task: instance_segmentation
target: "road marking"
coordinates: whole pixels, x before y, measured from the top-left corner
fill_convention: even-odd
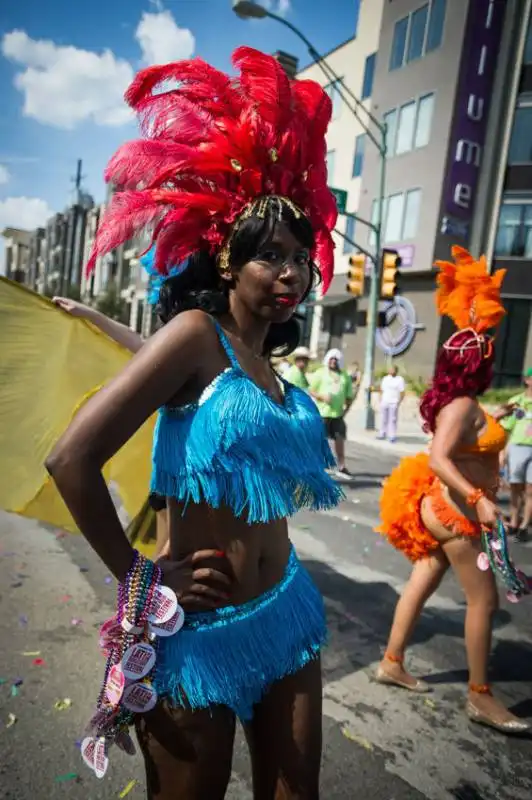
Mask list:
[[[390,585],[399,595],[402,591],[406,582],[397,576],[370,567],[362,563],[356,563],[340,558],[331,551],[323,540],[317,538],[307,531],[290,525],[290,538],[296,549],[305,557],[322,562],[349,580],[369,584],[381,582]],[[522,643],[527,641],[532,647],[532,637],[509,622],[500,626],[495,633],[494,638]],[[439,593],[435,593],[426,604],[425,608],[453,612],[464,612],[464,605],[458,603],[451,598]]]
[[[504,747],[486,747],[486,736],[494,735],[474,727],[463,714],[464,686],[452,683],[452,678],[440,685],[427,697],[379,685],[371,678],[383,644],[372,622],[371,607],[356,615],[339,600],[325,597],[329,617],[330,645],[323,653],[324,697],[324,714],[350,730],[356,739],[367,741],[384,757],[387,771],[395,774],[432,800],[455,800],[459,797],[481,797],[500,800],[529,800],[532,792],[532,780],[526,778],[515,780],[514,765]],[[353,564],[334,555],[324,542],[306,531],[290,527],[290,536],[300,555],[325,564],[345,578],[360,583],[387,583],[400,592],[403,582],[363,564]],[[438,672],[433,662],[426,659],[427,647],[415,647],[409,657],[409,666],[415,674],[425,675]],[[435,595],[430,606],[445,611],[464,612],[463,606],[442,595]],[[496,633],[500,641],[531,641],[511,623]],[[465,663],[464,655],[457,657],[457,663]],[[456,639],[457,654],[463,645]],[[472,786],[478,794],[471,794]]]
[[[379,518],[375,516],[364,515],[363,513],[357,512],[352,512],[346,509],[336,508],[320,511],[320,515],[328,516],[341,519],[341,520],[352,523],[366,526],[373,530],[379,523]],[[351,503],[354,501],[347,501]]]

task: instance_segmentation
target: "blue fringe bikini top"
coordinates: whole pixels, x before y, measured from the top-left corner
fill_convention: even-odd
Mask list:
[[[325,435],[323,424],[313,400],[303,391],[281,379],[284,390],[283,404],[275,401],[268,392],[253,381],[240,366],[232,347],[218,323],[214,323],[230,365],[204,389],[198,401],[179,407],[164,407],[159,410],[153,442],[151,493],[185,502],[205,503],[214,508],[227,505],[237,517],[244,517],[248,523],[265,523],[292,515],[304,507],[318,510],[335,506],[344,497],[341,489],[325,470],[335,463]]]

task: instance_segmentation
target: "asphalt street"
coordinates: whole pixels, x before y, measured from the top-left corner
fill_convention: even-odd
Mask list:
[[[330,626],[330,643],[324,654],[324,748],[322,774],[323,800],[529,800],[532,796],[532,739],[509,739],[469,723],[463,712],[466,676],[463,636],[464,599],[451,575],[430,602],[416,631],[409,659],[410,669],[430,682],[434,691],[424,697],[376,685],[371,674],[382,653],[396,600],[410,569],[406,560],[374,534],[380,485],[395,461],[393,454],[355,445],[354,480],[346,487],[347,501],[336,511],[319,514],[301,513],[293,520],[291,534],[297,550],[325,596]],[[97,626],[113,612],[114,584],[80,536],[65,536],[18,517],[0,513],[0,798],[11,800],[110,800],[118,797],[139,800],[145,796],[141,760],[114,753],[108,775],[100,782],[82,765],[77,745],[93,705],[104,665],[97,649]],[[532,599],[513,605],[503,595],[497,620],[491,669],[497,692],[520,716],[532,716]],[[251,800],[250,771],[242,736],[238,736],[228,800]],[[517,564],[532,574],[532,543],[513,547]]]

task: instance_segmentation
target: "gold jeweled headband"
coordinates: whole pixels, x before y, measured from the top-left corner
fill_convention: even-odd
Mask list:
[[[288,207],[297,220],[304,214],[289,198],[278,195],[268,195],[257,198],[247,205],[235,221],[230,233],[220,251],[218,258],[218,268],[221,274],[226,274],[230,272],[230,252],[233,239],[243,221],[255,214],[260,218],[265,218],[267,211],[272,209],[274,212],[278,221],[282,221],[283,209]]]

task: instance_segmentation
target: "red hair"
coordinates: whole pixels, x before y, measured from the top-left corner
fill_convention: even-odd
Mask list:
[[[439,351],[431,385],[421,399],[420,412],[424,422],[423,431],[435,433],[436,420],[440,410],[456,398],[465,396],[475,398],[484,393],[492,382],[494,355],[491,341],[479,340],[477,346],[471,347],[471,329],[456,332],[452,338],[453,349],[449,349],[444,345]]]

